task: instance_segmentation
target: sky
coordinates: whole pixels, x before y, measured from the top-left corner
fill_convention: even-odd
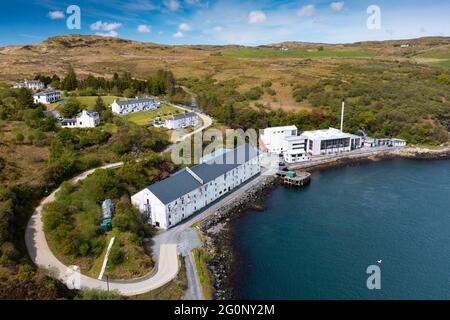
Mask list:
[[[167,44],[217,44],[261,45],[287,41],[300,41],[320,43],[347,43],[370,40],[406,39],[428,36],[450,36],[450,1],[446,0],[369,0],[315,0],[297,1],[265,0],[252,1],[238,0],[91,0],[12,0],[0,2],[0,46],[38,43],[51,36],[70,34],[93,34],[116,37],[140,41]],[[80,7],[80,29],[68,29],[67,20],[72,15],[66,11],[71,4]]]

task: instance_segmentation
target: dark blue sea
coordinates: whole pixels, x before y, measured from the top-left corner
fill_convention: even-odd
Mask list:
[[[280,187],[270,193],[266,200],[267,209],[263,212],[248,212],[234,223],[234,245],[238,260],[233,267],[233,279],[236,298],[251,299],[450,299],[450,161],[391,160],[345,167],[313,173],[311,185],[301,190]],[[381,290],[368,290],[366,283],[369,276],[366,271],[369,265],[379,265],[381,273]]]

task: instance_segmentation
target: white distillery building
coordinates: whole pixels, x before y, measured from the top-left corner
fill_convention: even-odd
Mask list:
[[[100,120],[99,113],[90,111],[83,110],[81,113],[79,113],[75,119],[63,119],[61,122],[61,126],[64,128],[94,128],[98,125],[100,124]]]
[[[61,92],[59,91],[47,91],[45,92],[41,92],[34,95],[33,96],[35,105],[36,104],[40,103],[45,104],[49,104],[57,102],[61,100]]]
[[[310,156],[307,151],[308,139],[306,136],[300,135],[302,136],[294,136],[286,137],[283,142],[283,158],[286,163],[290,164],[302,162],[306,162],[311,160]]]
[[[164,127],[165,127],[170,130],[174,130],[181,129],[189,127],[196,127],[199,121],[198,116],[196,113],[192,112],[182,114],[174,115],[168,118],[165,122]]]
[[[155,98],[151,98],[147,97],[148,98],[138,98],[129,100],[119,101],[115,100],[111,105],[112,112],[113,112],[119,115],[124,115],[157,109],[161,107],[161,101]]]
[[[19,88],[17,89],[24,88],[25,88],[36,91],[41,90],[45,88],[45,84],[42,82],[38,80],[26,80],[19,82],[14,85],[13,88]]]
[[[275,154],[282,154],[284,150],[284,139],[287,137],[298,136],[298,130],[296,126],[284,126],[282,127],[277,127],[267,128],[263,130],[260,136],[260,143],[261,149],[270,153]]]
[[[261,172],[261,167],[259,153],[255,147],[245,144],[205,163],[181,170],[170,177],[146,188],[131,197],[132,202],[148,219],[149,223],[159,228],[168,229],[176,225],[230,192]]]
[[[314,156],[332,154],[347,152],[358,149],[362,148],[363,143],[361,137],[356,135],[351,134],[342,132],[339,130],[334,128],[324,129],[325,130],[306,131],[301,134],[308,139],[307,152]]]

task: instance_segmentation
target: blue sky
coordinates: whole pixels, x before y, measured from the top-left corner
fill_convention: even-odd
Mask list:
[[[366,40],[402,39],[435,35],[450,36],[450,0],[399,0],[395,1],[385,0],[317,0],[297,1],[263,0],[255,1],[233,0],[132,0],[128,1],[114,0],[13,0],[0,3],[0,45],[25,44],[38,43],[50,36],[75,33],[88,34],[98,34],[148,42],[171,44],[233,44],[256,45],[287,41],[298,41],[336,43],[345,43]],[[68,5],[78,5],[81,10],[81,30],[68,30],[66,26],[67,10]],[[366,9],[371,5],[377,5],[381,11],[381,28],[377,30],[368,30],[366,22],[369,17]]]

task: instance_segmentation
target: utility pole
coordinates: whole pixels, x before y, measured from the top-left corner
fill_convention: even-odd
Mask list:
[[[106,275],[107,283],[107,292],[109,293],[110,292],[109,283],[109,277],[110,276]]]
[[[344,126],[344,120],[345,104],[345,98],[343,98],[342,101],[342,105],[341,118],[341,122],[340,131],[343,132]]]

